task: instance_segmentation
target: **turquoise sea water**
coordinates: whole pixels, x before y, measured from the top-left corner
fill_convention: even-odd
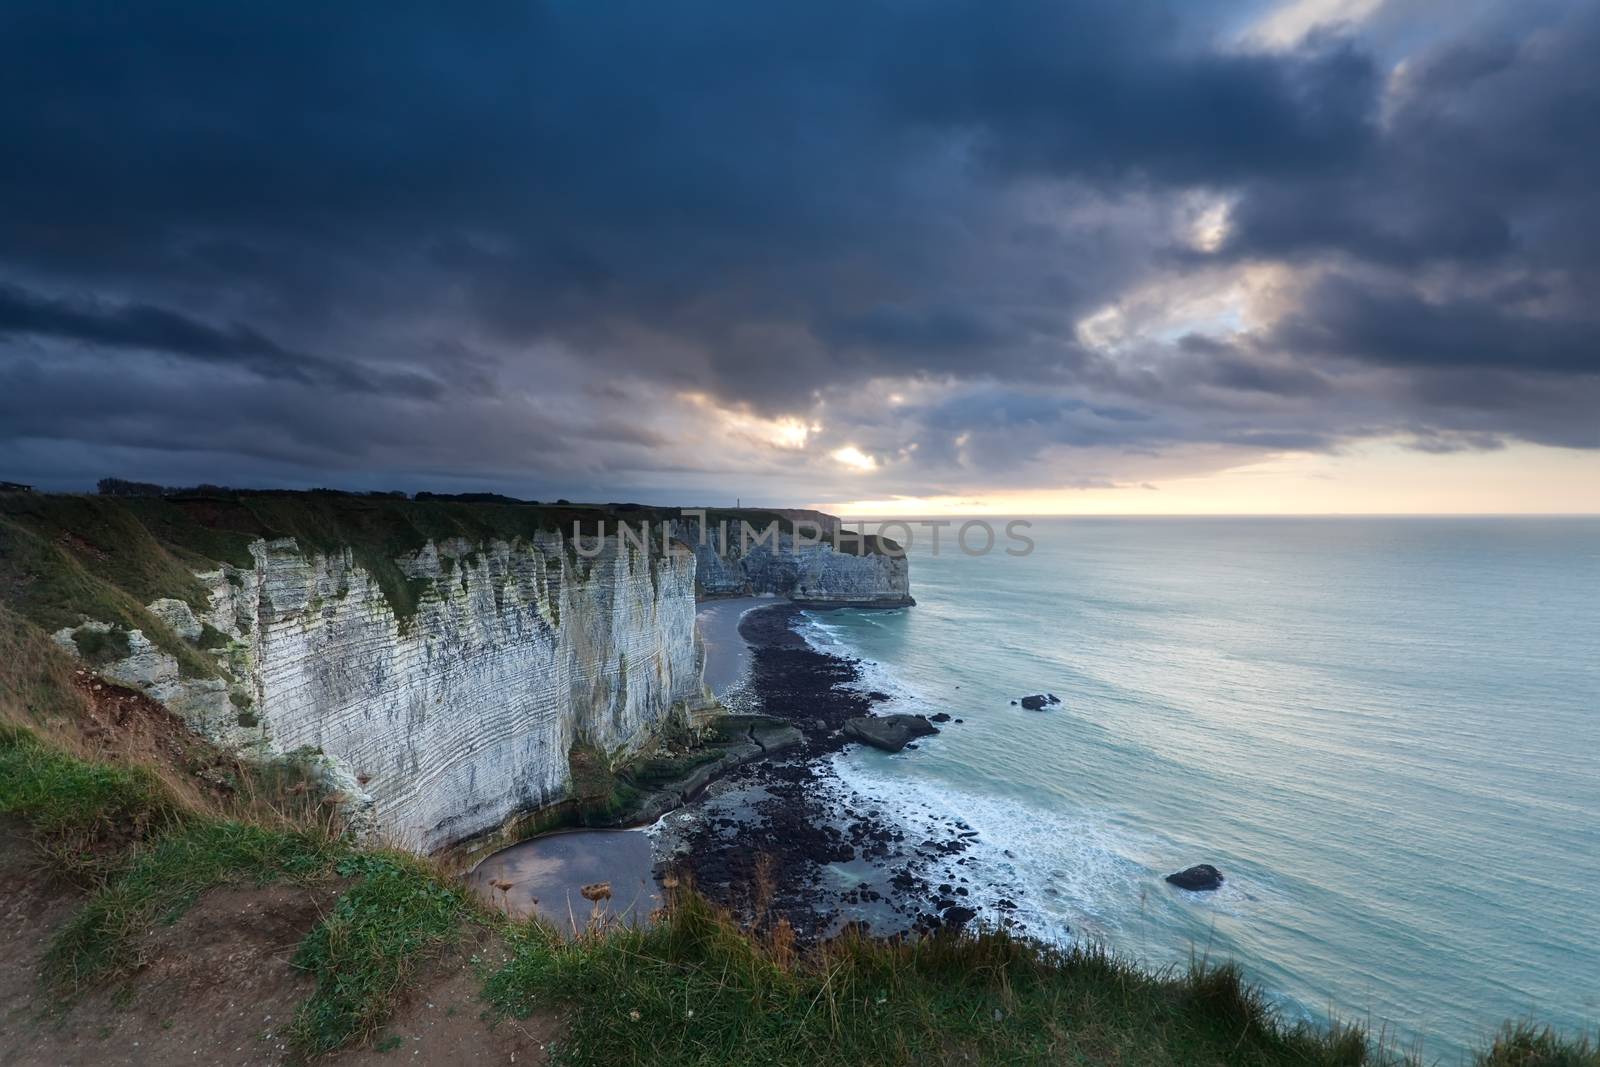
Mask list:
[[[1600,520],[1573,519],[1037,519],[1031,557],[969,557],[921,538],[911,546],[915,608],[887,613],[836,611],[811,616],[810,639],[869,659],[866,684],[894,695],[886,710],[944,710],[966,721],[898,757],[854,749],[837,759],[844,780],[908,822],[961,816],[982,835],[966,869],[1006,888],[1028,930],[1043,937],[1089,937],[1154,964],[1188,961],[1192,952],[1237,959],[1294,1014],[1366,1019],[1450,1065],[1504,1019],[1528,1015],[1573,1030],[1600,1026]],[[1229,879],[1218,894],[1181,893],[1160,876],[1197,862],[1215,862]],[[1042,714],[1010,706],[1009,699],[1049,689],[1064,703]]]

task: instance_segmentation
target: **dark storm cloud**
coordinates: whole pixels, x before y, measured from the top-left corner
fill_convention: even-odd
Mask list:
[[[375,376],[352,364],[342,364],[286,349],[251,327],[235,324],[213,326],[169,309],[142,304],[104,305],[78,305],[67,301],[47,299],[12,286],[0,285],[0,339],[23,337],[58,338],[92,346],[135,349],[216,363],[234,363],[263,378],[291,380],[307,386],[323,385],[355,392],[384,392],[419,398],[436,398],[442,390],[439,382],[421,375],[386,373]]]
[[[1245,179],[1226,254],[1279,256],[1342,253],[1367,261],[1411,267],[1442,264],[1520,271],[1557,268],[1592,278],[1600,262],[1593,238],[1600,230],[1600,71],[1592,60],[1600,41],[1600,10],[1589,4],[1507,6],[1489,26],[1473,27],[1408,59],[1390,76],[1380,133],[1355,167],[1311,173],[1298,180]]]
[[[1016,332],[1007,324],[992,320],[969,309],[935,309],[921,313],[902,308],[879,307],[861,314],[819,324],[816,331],[826,343],[839,348],[858,348],[868,350],[908,350],[921,354],[982,351],[1017,340]]]
[[[967,126],[996,165],[1117,180],[1136,174],[1167,184],[1213,184],[1288,174],[1336,172],[1359,166],[1373,142],[1372,109],[1377,72],[1371,59],[1341,42],[1287,56],[1197,51],[1176,33],[1171,12],[1147,5],[957,5],[943,5],[924,33],[914,33],[892,69],[890,93],[911,115],[938,127]]]
[[[828,413],[830,438],[870,440],[886,454],[914,439],[922,469],[965,456],[973,476],[1070,448],[1317,447],[1365,433],[1505,435],[1583,443],[1571,405],[1597,392],[1591,292],[1600,240],[1597,15],[1579,8],[1508,9],[1488,22],[1421,43],[1398,72],[1357,34],[1267,53],[1223,42],[1223,4],[924,3],[382,3],[221,5],[171,0],[150,4],[12,2],[0,14],[0,366],[12,395],[0,442],[51,440],[185,453],[200,449],[329,465],[416,471],[470,468],[475,447],[514,471],[566,454],[553,438],[611,426],[566,467],[603,485],[612,471],[674,466],[671,431],[646,425],[684,391],[767,415]],[[1083,342],[1075,323],[1144,284],[1266,260],[1302,274],[1276,324],[1250,335],[1142,339],[1135,361]],[[1227,197],[1233,205],[1227,238],[1209,255],[1180,247],[1175,233],[1192,196]],[[128,376],[123,408],[95,421],[50,408],[105,374]],[[875,378],[925,384],[941,398],[888,414],[849,400]],[[244,376],[216,386],[214,418],[182,398],[193,367]]]
[[[1379,288],[1335,275],[1318,281],[1296,311],[1279,321],[1265,342],[1284,351],[1306,354],[1343,356],[1393,367],[1488,368],[1570,375],[1593,375],[1600,367],[1600,320],[1518,314],[1477,299],[1430,301],[1416,292],[1389,284]]]

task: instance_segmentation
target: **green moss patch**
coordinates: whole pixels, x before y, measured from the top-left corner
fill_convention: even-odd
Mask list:
[[[214,650],[229,647],[233,642],[226,634],[209,623],[204,623],[199,637],[196,642],[197,646],[203,650]]]

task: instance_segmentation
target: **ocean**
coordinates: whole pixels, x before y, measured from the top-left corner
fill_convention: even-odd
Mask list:
[[[1033,554],[964,556],[946,531],[937,557],[923,529],[910,548],[914,608],[885,612],[812,612],[803,631],[818,648],[865,658],[864,685],[892,696],[878,711],[944,711],[965,721],[895,757],[855,746],[834,758],[841,779],[911,829],[961,817],[979,832],[965,868],[988,886],[975,897],[1008,897],[1029,934],[1053,940],[1090,939],[1153,966],[1186,965],[1193,956],[1238,960],[1290,1017],[1359,1019],[1438,1063],[1456,1064],[1503,1020],[1527,1016],[1574,1032],[1600,1025],[1600,520],[1483,518],[1032,519]],[[1213,895],[1176,890],[1162,876],[1202,861],[1221,867],[1228,882]],[[1009,701],[1048,690],[1062,702],[1033,713]]]

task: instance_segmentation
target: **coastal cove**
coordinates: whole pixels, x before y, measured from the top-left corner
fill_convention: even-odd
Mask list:
[[[1292,1018],[1363,1018],[1448,1065],[1483,1045],[1496,1018],[1539,1016],[1581,1033],[1600,1021],[1600,943],[1592,935],[1600,894],[1600,523],[1592,519],[1267,519],[1035,519],[1036,552],[1024,560],[931,553],[925,539],[910,546],[919,607],[902,613],[811,613],[800,629],[813,647],[858,661],[859,687],[889,695],[877,710],[952,714],[965,720],[899,757],[852,747],[833,758],[832,772],[865,809],[914,839],[961,817],[978,832],[956,869],[969,876],[981,922],[1010,918],[1035,937],[1096,942],[1153,966],[1185,965],[1192,953],[1239,960]],[[1199,862],[1214,862],[1228,878],[1217,893],[1186,893],[1164,883],[1164,875]],[[1042,689],[1062,697],[1060,707],[1031,713],[1009,702]]]
[[[1236,961],[1286,1020],[1261,1038],[1327,1047],[1362,1037],[1325,1023],[1354,1017],[1433,1064],[1465,1061],[1503,1019],[1534,1017],[1581,1036],[1596,1014],[1594,940],[1585,936],[1600,881],[1595,727],[1600,525],[1590,520],[1038,520],[1026,556],[941,554],[913,539],[908,562],[881,536],[863,558],[786,534],[765,546],[591,538],[602,517],[637,508],[187,490],[135,499],[0,496],[7,693],[8,810],[48,814],[83,773],[82,751],[135,761],[129,804],[170,814],[133,825],[130,856],[206,886],[307,872],[363,880],[342,898],[430,925],[542,918],[551,937],[619,917],[619,940],[567,939],[605,953],[680,921],[727,930],[726,948],[824,964],[837,952],[940,959],[999,951],[1062,996],[1079,979],[1104,996],[1103,950],[1179,1023],[1175,1046],[1226,1021],[1187,998],[1217,983],[1241,997],[1238,974],[1187,970],[1190,959]],[[291,860],[225,851],[197,877],[178,849],[260,833]],[[228,821],[269,780],[305,826]],[[1179,888],[1167,876],[1198,865],[1211,892]],[[170,891],[161,880],[139,883],[143,909]],[[419,902],[415,914],[383,902],[390,891]],[[103,824],[98,801],[79,801],[82,819]],[[142,934],[105,932],[121,954]]]
[[[846,3],[90,4],[10,0],[0,7],[7,166],[0,289],[0,1067],[477,1067],[1600,1067],[1600,300],[1600,0],[851,1]]]
[[[811,648],[799,634],[810,614],[794,605],[763,598],[702,603],[700,613],[738,639],[724,644],[732,681],[719,695],[733,713],[777,720],[799,732],[799,742],[721,773],[679,807],[636,829],[617,831],[558,831],[510,846],[484,858],[473,871],[472,884],[486,902],[520,914],[536,911],[561,928],[570,927],[574,906],[581,929],[591,907],[577,892],[587,883],[609,880],[613,901],[598,902],[598,914],[626,921],[644,921],[646,912],[630,906],[646,885],[646,895],[658,895],[663,881],[688,883],[748,923],[784,920],[804,942],[836,935],[848,924],[880,936],[963,927],[976,913],[965,906],[966,885],[938,885],[924,876],[935,863],[959,856],[974,835],[958,818],[924,838],[910,840],[899,826],[876,815],[871,799],[846,791],[832,769],[833,758],[852,742],[844,725],[887,697],[860,690],[857,662]],[[501,893],[493,888],[500,879],[512,885]]]
[[[802,750],[742,767],[648,829],[657,872],[685,872],[710,898],[748,917],[757,905],[782,915],[804,936],[824,936],[854,922],[882,934],[940,926],[944,914],[1048,940],[1099,944],[1158,968],[1200,954],[1239,960],[1291,1018],[1363,1017],[1434,1062],[1459,1063],[1489,1035],[1481,1020],[1541,1013],[1580,1033],[1600,1014],[1600,989],[1545,976],[1600,973],[1584,928],[1597,904],[1595,722],[1595,606],[1547,578],[1575,572],[1594,588],[1593,522],[1481,520],[1040,520],[1038,564],[913,553],[919,607],[902,611],[805,611],[758,601],[736,605],[751,669],[721,694],[737,710],[792,717],[807,733]],[[832,725],[863,710],[953,715],[940,733],[895,756],[841,743]],[[1228,878],[1216,893],[1185,892],[1164,883],[1166,873],[1214,861]],[[1521,657],[1543,665],[1485,688],[1485,665]],[[1038,688],[1054,691],[1063,703],[1030,712],[1011,702]],[[1579,624],[1559,632],[1536,626],[1554,603]],[[1188,607],[1204,600],[1227,625],[1220,629]],[[1535,764],[1546,779],[1539,794],[1521,776]],[[1585,813],[1575,821],[1553,818],[1552,802]],[[1488,803],[1492,787],[1522,798],[1514,805]],[[1473,763],[1445,748],[1473,738]],[[1523,937],[1538,917],[1554,936]]]

